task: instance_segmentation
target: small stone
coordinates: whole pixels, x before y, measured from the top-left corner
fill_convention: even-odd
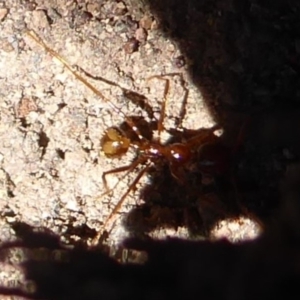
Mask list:
[[[186,64],[185,59],[183,55],[181,55],[176,57],[175,57],[173,61],[174,66],[178,68],[182,68]]]
[[[30,11],[34,11],[36,9],[37,5],[35,2],[30,2],[26,1],[23,3],[25,10]]]
[[[141,42],[145,42],[147,39],[147,32],[146,30],[142,28],[138,28],[135,33],[135,37],[137,41]]]
[[[139,23],[140,27],[144,28],[146,30],[152,29],[151,28],[153,21],[153,17],[152,17],[148,15],[144,15],[140,20]]]
[[[118,2],[114,10],[114,14],[118,16],[124,15],[127,11],[127,7],[126,6],[123,2],[119,2],[119,4]]]
[[[86,11],[81,11],[75,10],[73,11],[75,16],[74,17],[74,23],[76,28],[84,26],[86,24],[92,20],[93,16],[90,12]]]
[[[49,27],[50,25],[45,11],[43,10],[37,10],[32,12],[32,27],[34,28],[41,29],[45,29]]]
[[[149,29],[153,30],[157,30],[158,28],[158,22],[155,20],[154,20],[151,25],[151,28]]]
[[[139,43],[137,39],[135,38],[130,38],[126,43],[124,46],[124,49],[127,54],[132,54],[132,53],[137,51],[139,47]]]
[[[101,3],[96,2],[98,3],[92,2],[94,3],[88,3],[87,6],[87,11],[91,13],[94,17],[95,16],[99,14],[101,10]]]
[[[6,221],[9,223],[14,223],[16,220],[16,216],[12,217],[8,216],[10,217],[6,217]]]
[[[0,11],[0,22],[2,22],[4,20],[8,13],[8,9],[6,8],[1,8]]]
[[[24,97],[24,99],[23,97],[19,103],[18,103],[16,111],[16,114],[18,118],[23,118],[27,117],[30,112],[37,111],[38,108],[36,104],[35,99]]]
[[[14,49],[12,44],[6,39],[2,39],[1,41],[0,39],[0,49],[6,52],[7,53],[12,52]]]

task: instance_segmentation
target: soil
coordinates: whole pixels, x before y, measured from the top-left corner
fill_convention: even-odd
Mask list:
[[[159,238],[174,236],[187,238],[224,237],[236,242],[255,237],[273,221],[281,199],[280,185],[288,168],[298,163],[300,155],[299,133],[300,113],[299,69],[300,43],[299,20],[300,4],[296,1],[213,1],[147,0],[101,1],[32,1],[9,0],[0,2],[0,67],[1,97],[0,152],[0,231],[1,241],[14,240],[23,224],[36,228],[45,228],[60,236],[62,241],[69,244],[89,245],[109,213],[128,188],[141,166],[123,179],[121,173],[108,176],[108,185],[112,187],[119,182],[113,193],[104,195],[102,175],[105,171],[129,164],[136,154],[131,152],[118,159],[108,159],[101,151],[100,140],[108,127],[122,124],[126,116],[147,116],[147,111],[134,104],[133,99],[123,96],[126,89],[146,97],[155,114],[159,113],[164,93],[164,82],[159,79],[148,80],[151,76],[169,74],[170,85],[165,122],[167,128],[176,133],[172,141],[182,140],[184,132],[211,127],[217,123],[222,129],[218,157],[226,157],[230,166],[226,175],[204,174],[198,165],[188,175],[188,183],[180,184],[171,175],[168,166],[155,166],[138,184],[136,188],[127,198],[105,243],[113,250],[127,236],[148,236]],[[33,29],[43,41],[62,56],[72,65],[77,65],[93,76],[87,79],[116,106],[121,109],[121,113],[82,84],[58,61],[25,33]],[[1,274],[0,283],[14,282],[19,277],[12,271]],[[182,131],[176,125],[182,115]],[[188,95],[186,104],[183,97],[187,89]]]

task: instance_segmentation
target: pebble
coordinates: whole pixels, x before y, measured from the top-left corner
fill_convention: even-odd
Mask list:
[[[4,20],[8,13],[8,9],[6,8],[1,8],[0,11],[0,22],[2,22]]]

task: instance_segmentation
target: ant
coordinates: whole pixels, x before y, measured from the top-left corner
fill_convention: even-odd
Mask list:
[[[138,183],[141,179],[149,170],[153,166],[164,164],[168,164],[172,177],[181,185],[185,184],[186,180],[185,171],[196,161],[201,172],[212,174],[224,172],[227,168],[229,159],[224,148],[220,147],[220,137],[215,133],[220,129],[220,125],[216,125],[211,128],[203,128],[189,132],[187,138],[181,142],[165,143],[161,142],[161,134],[165,130],[164,122],[170,87],[170,81],[167,77],[174,74],[160,75],[151,76],[148,80],[157,79],[164,82],[164,89],[159,118],[155,119],[157,132],[157,136],[149,138],[140,130],[138,125],[139,121],[132,117],[125,115],[120,108],[115,105],[111,100],[106,97],[83,77],[79,73],[78,69],[75,70],[65,59],[47,45],[32,31],[28,31],[27,35],[33,39],[49,53],[58,60],[81,82],[103,100],[116,112],[123,116],[127,127],[135,134],[134,138],[119,127],[111,127],[107,129],[101,140],[101,147],[104,154],[110,158],[118,158],[126,154],[131,146],[139,152],[136,158],[128,165],[122,166],[102,173],[102,180],[107,194],[113,190],[108,188],[106,176],[117,173],[126,172],[122,179],[142,164],[142,169],[141,169],[105,220],[101,229],[93,240],[93,245],[97,245],[104,233],[108,228],[112,228],[113,224],[116,220],[117,214],[130,192],[134,191]],[[115,83],[104,80],[111,84],[116,85]],[[129,92],[128,90],[121,88],[125,92]]]

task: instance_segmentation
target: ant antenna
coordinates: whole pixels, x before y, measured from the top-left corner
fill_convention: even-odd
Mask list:
[[[145,139],[131,118],[126,116],[124,112],[110,100],[103,95],[96,87],[91,84],[75,70],[74,69],[65,59],[54,50],[44,43],[44,42],[37,34],[37,33],[32,30],[25,32],[25,34],[31,38],[41,46],[54,57],[60,61],[74,76],[94,93],[101,98],[110,105],[112,109],[113,109],[119,113],[123,116],[126,122],[137,135],[139,139],[144,141]]]

